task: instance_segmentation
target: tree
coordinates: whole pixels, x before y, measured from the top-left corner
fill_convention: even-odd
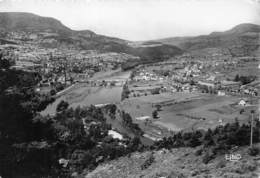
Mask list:
[[[50,92],[50,95],[53,96],[56,94],[56,90],[54,89],[53,88]]]
[[[212,130],[211,129],[207,129],[209,130],[205,133],[203,140],[203,143],[206,147],[214,145],[213,134]]]
[[[121,96],[121,101],[122,101],[127,98],[129,98],[130,91],[127,84],[126,83],[123,87],[123,90]]]
[[[152,114],[153,118],[156,119],[158,118],[158,111],[156,110],[154,110]]]
[[[140,137],[138,136],[134,136],[136,137],[132,138],[128,146],[128,147],[130,151],[131,152],[136,151],[141,143]]]
[[[240,79],[239,75],[237,73],[234,79],[234,81],[238,82]]]
[[[126,126],[130,126],[132,123],[132,118],[129,113],[125,113],[123,110],[122,115],[123,124]]]
[[[201,143],[201,141],[200,141],[198,136],[195,134],[193,134],[190,141],[189,142],[189,146],[194,147],[199,146]]]
[[[157,111],[161,111],[162,106],[158,104],[156,105],[155,106]]]
[[[63,100],[57,105],[56,110],[57,112],[61,112],[66,110],[67,109],[69,105],[68,102],[67,102]]]
[[[110,112],[113,116],[114,115],[116,114],[117,106],[114,104],[112,104],[110,108]]]

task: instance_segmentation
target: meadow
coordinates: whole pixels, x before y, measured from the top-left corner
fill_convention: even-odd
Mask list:
[[[250,107],[245,107],[237,105],[241,98],[234,96],[221,96],[199,93],[189,93],[177,92],[175,93],[164,93],[156,95],[150,95],[130,98],[120,103],[120,107],[124,110],[130,113],[130,115],[134,118],[145,116],[149,116],[154,124],[161,126],[173,131],[214,128],[220,124],[226,124],[224,123],[234,122],[236,117],[241,123],[248,122],[250,117]],[[155,105],[160,105],[162,106],[160,111],[158,111],[158,119],[152,119],[152,112],[156,109]],[[241,109],[246,111],[240,114]],[[144,122],[142,121],[135,121],[138,122]]]

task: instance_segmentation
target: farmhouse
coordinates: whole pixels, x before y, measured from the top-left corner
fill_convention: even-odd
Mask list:
[[[210,82],[198,81],[198,84],[204,86],[210,87],[214,87],[216,85],[214,83]]]
[[[239,101],[238,105],[242,106],[246,106],[247,103],[246,100],[243,99]]]
[[[224,91],[220,91],[220,89],[217,94],[219,95],[217,96],[225,96],[225,92]]]
[[[140,120],[143,121],[151,119],[151,117],[149,116],[144,116],[140,117],[137,117],[136,120]]]

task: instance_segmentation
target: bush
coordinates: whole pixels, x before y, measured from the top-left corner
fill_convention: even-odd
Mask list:
[[[194,135],[193,135],[189,141],[188,144],[188,146],[193,147],[195,147],[201,145],[201,143],[199,139],[199,138]]]
[[[214,160],[214,155],[211,151],[207,151],[209,152],[205,152],[207,153],[203,156],[202,161],[204,164],[208,164],[208,162],[212,160],[213,158]]]
[[[252,156],[255,156],[259,154],[259,148],[255,147],[250,148],[252,147],[250,147],[248,150],[248,154]]]
[[[157,111],[161,111],[162,106],[158,104],[156,105],[155,106]]]
[[[67,102],[63,100],[57,105],[56,110],[58,112],[65,111],[69,106],[68,102]]]
[[[222,168],[224,168],[226,165],[226,161],[224,160],[222,160],[218,162],[216,166],[217,169]]]
[[[195,156],[199,156],[202,155],[203,150],[202,149],[198,149],[195,153]]]
[[[253,161],[249,161],[247,162],[243,164],[242,164],[240,169],[242,173],[252,172],[256,170],[257,168],[257,163]]]
[[[52,96],[56,94],[57,93],[55,89],[52,89],[50,92],[51,97]]]
[[[155,159],[153,155],[154,154],[151,154],[148,159],[144,160],[146,161],[141,165],[141,168],[142,170],[146,169],[153,163]]]
[[[158,114],[157,110],[154,110],[152,114],[153,118],[156,119],[158,118]]]
[[[181,172],[177,171],[173,171],[166,177],[169,178],[185,178],[188,176],[186,176]]]

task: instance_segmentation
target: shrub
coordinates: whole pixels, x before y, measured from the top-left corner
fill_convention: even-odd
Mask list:
[[[241,165],[241,169],[240,167],[242,173],[252,172],[256,170],[257,168],[257,164],[256,163],[252,161],[249,161]]]
[[[198,149],[195,153],[195,156],[199,156],[202,155],[203,150],[202,149]]]
[[[148,158],[149,159],[146,159],[144,163],[141,165],[141,169],[143,170],[148,168],[154,161],[155,159],[152,153]]]
[[[204,164],[208,164],[208,162],[212,160],[213,158],[214,160],[214,155],[211,151],[207,151],[205,155],[203,156],[202,161]]]
[[[219,168],[224,168],[226,165],[226,161],[224,160],[222,160],[218,162],[216,166],[217,170]]]
[[[58,112],[65,111],[68,107],[69,106],[68,102],[67,102],[63,100],[57,105],[56,110]]]
[[[199,139],[199,138],[194,135],[193,135],[189,141],[188,144],[188,146],[193,147],[195,147],[201,145],[201,143]]]
[[[156,119],[158,118],[158,114],[157,110],[154,110],[152,114],[153,118]]]
[[[155,106],[157,111],[161,111],[162,106],[158,104],[156,105]]]
[[[51,97],[52,96],[56,94],[56,90],[54,89],[53,88],[50,92]]]
[[[188,176],[185,176],[182,172],[176,171],[173,172],[173,171],[166,177],[169,178],[185,178]]]
[[[252,156],[257,156],[255,155],[259,154],[259,148],[255,147],[250,148],[252,147],[250,147],[248,150],[248,154]]]

